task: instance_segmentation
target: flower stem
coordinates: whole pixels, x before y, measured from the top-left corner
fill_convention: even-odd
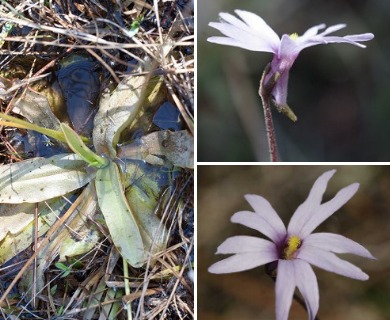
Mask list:
[[[271,97],[271,92],[273,88],[274,84],[269,80],[265,83],[266,74],[267,75],[271,69],[270,64],[268,64],[265,69],[261,78],[260,82],[259,91],[259,95],[261,98],[263,106],[264,115],[268,144],[269,148],[270,160],[272,162],[277,162],[278,160],[277,149],[277,145],[274,127],[272,117],[271,107],[270,103]]]

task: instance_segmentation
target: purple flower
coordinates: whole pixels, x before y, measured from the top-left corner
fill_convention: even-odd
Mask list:
[[[358,42],[368,41],[374,38],[373,33],[368,33],[356,35],[349,35],[342,37],[328,35],[347,26],[344,24],[339,24],[329,27],[319,34],[320,30],[325,28],[325,24],[321,24],[310,28],[301,36],[294,34],[290,35],[284,34],[280,39],[273,29],[260,17],[253,13],[241,10],[235,10],[235,12],[242,20],[228,13],[219,13],[221,21],[218,23],[212,22],[208,24],[222,33],[227,37],[209,37],[207,41],[219,44],[239,47],[253,51],[269,52],[274,54],[271,66],[271,70],[266,76],[265,83],[273,77],[276,81],[275,85],[272,91],[275,105],[282,108],[287,105],[287,89],[289,72],[300,51],[308,47],[321,44],[336,43],[349,43],[364,48],[366,47]]]
[[[267,236],[272,241],[250,236],[236,236],[226,239],[218,248],[216,254],[235,254],[212,265],[207,271],[219,274],[237,272],[250,269],[273,262],[277,264],[276,293],[276,316],[277,320],[287,319],[296,286],[299,290],[305,301],[310,319],[314,319],[318,311],[319,305],[319,291],[316,277],[310,264],[334,273],[360,280],[366,280],[370,278],[361,269],[335,255],[335,253],[350,253],[375,260],[368,250],[359,244],[341,235],[330,233],[312,233],[316,228],[349,200],[357,191],[359,184],[354,183],[340,190],[333,199],[321,204],[322,198],[328,182],[336,170],[324,172],[315,182],[306,200],[297,209],[291,219],[287,229],[278,215],[269,202],[261,196],[253,195],[245,195],[246,199],[253,208],[255,212],[247,211],[236,212],[232,217],[231,221],[257,230]]]

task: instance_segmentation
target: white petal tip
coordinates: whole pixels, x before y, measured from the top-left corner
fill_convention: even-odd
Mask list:
[[[356,273],[353,277],[352,275],[351,278],[362,281],[367,281],[369,278],[369,276],[365,273],[361,271],[356,275]],[[349,277],[348,275],[345,276]]]
[[[208,268],[208,272],[210,273],[217,274],[224,273],[222,272],[221,272],[220,268],[220,264],[221,263],[217,262],[213,264]]]
[[[371,40],[375,37],[373,33],[366,33],[364,34],[359,35],[357,36],[361,38],[364,39],[359,41],[367,41]]]
[[[214,266],[210,266],[208,269],[208,272],[211,273],[216,273],[213,267]]]
[[[365,273],[359,269],[359,272],[351,273],[346,273],[341,275],[352,279],[363,281],[367,281],[369,278],[369,276]]]
[[[248,201],[248,199],[250,199],[258,196],[254,194],[247,194],[243,196],[245,197],[244,198]]]
[[[336,172],[338,170],[334,169],[331,169],[333,170],[329,170],[325,172],[318,178],[317,179],[317,180],[321,178],[322,176],[324,180],[329,181],[333,176]]]
[[[221,44],[225,44],[222,42],[224,41],[220,39],[224,37],[212,36],[214,37],[211,37],[207,38],[207,41],[211,43]]]
[[[349,187],[353,193],[354,194],[358,189],[360,187],[360,183],[354,183],[349,186]]]
[[[365,276],[360,279],[360,280],[364,281],[366,281],[370,278],[369,277],[366,273]]]
[[[223,274],[235,272],[236,271],[231,271],[225,267],[221,266],[220,262],[217,262],[209,267],[208,270],[209,273],[218,274]]]

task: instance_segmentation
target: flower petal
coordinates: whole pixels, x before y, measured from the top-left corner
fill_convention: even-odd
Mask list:
[[[281,74],[281,75],[272,91],[272,95],[277,105],[282,106],[287,105],[288,84],[289,73],[290,72],[286,71]]]
[[[364,33],[366,34],[355,35],[351,35],[342,37],[336,36],[323,36],[319,35],[302,41],[301,46],[301,50],[305,48],[313,46],[322,44],[339,43],[346,43],[354,45],[363,48],[367,47],[359,42],[369,41],[375,37],[372,33]]]
[[[278,53],[278,57],[281,61],[280,65],[281,65],[278,71],[282,72],[287,71],[291,68],[300,51],[302,50],[301,45],[299,41],[293,40],[290,36],[285,34],[282,37]]]
[[[221,20],[235,26],[240,29],[245,30],[249,30],[247,31],[251,32],[251,28],[244,22],[233,15],[228,13],[219,13]]]
[[[235,12],[252,30],[256,30],[256,33],[262,36],[273,48],[278,48],[280,41],[279,37],[273,29],[259,16],[253,13],[247,11],[241,10],[235,10]]]
[[[324,28],[327,26],[324,24],[320,24],[315,26],[314,26],[308,29],[303,35],[299,37],[299,39],[302,38],[304,39],[317,35],[319,30]]]
[[[337,31],[346,27],[346,24],[336,24],[338,25],[334,25],[329,27],[323,32],[318,35],[320,36],[324,36]]]
[[[248,270],[266,264],[275,260],[273,252],[259,252],[259,254],[255,254],[252,252],[248,253],[236,254],[228,258],[222,260],[210,266],[208,269],[209,272],[218,274],[238,272]]]
[[[248,236],[234,236],[226,239],[218,248],[216,254],[227,254],[248,253],[252,252],[253,253],[266,254],[274,257],[274,261],[278,259],[277,251],[274,243],[267,240],[256,237]]]
[[[357,42],[364,41],[362,42],[372,40],[374,38],[374,34],[370,33],[364,33],[366,34],[351,35],[345,36],[346,39]]]
[[[337,170],[331,170],[322,174],[315,182],[307,198],[296,210],[289,223],[287,231],[290,235],[292,234],[299,235],[304,225],[320,206],[324,192],[325,192],[328,182]]]
[[[313,41],[312,43],[316,42],[316,44],[321,44],[340,43],[346,43],[350,44],[363,48],[367,47],[366,46],[350,39],[347,37],[329,36],[325,36],[327,37],[320,37],[317,39],[313,39]],[[312,44],[308,45],[311,46],[312,46]],[[307,47],[309,46],[305,46],[305,48]]]
[[[270,52],[273,53],[273,51],[269,50],[268,51],[268,47],[262,47],[262,45],[254,41],[252,41],[248,40],[248,37],[238,40],[233,38],[225,37],[224,37],[215,36],[207,38],[208,43],[209,42],[224,45],[232,46],[241,48],[252,51]]]
[[[317,212],[315,212],[310,216],[308,220],[304,225],[299,235],[304,238],[312,232],[319,225],[328,218],[347,202],[348,202],[357,191],[359,187],[359,183],[354,183],[342,189],[337,193],[335,197],[327,202],[322,204],[317,210]]]
[[[279,46],[280,40],[276,33],[265,23],[263,19],[252,13],[240,10],[236,10],[236,12],[244,21],[244,22],[228,13],[220,13],[221,22],[219,23],[212,22],[208,25],[222,32],[226,37],[211,37],[207,39],[210,42],[239,47],[253,51],[261,51],[275,53]]]
[[[309,246],[305,246],[300,249],[297,254],[297,259],[301,259],[309,263],[325,270],[339,274],[348,277],[359,280],[366,280],[370,277],[359,268],[352,264],[346,261],[339,258],[333,253],[323,250]]]
[[[280,233],[275,229],[273,225],[270,224],[268,220],[254,212],[246,211],[241,211],[234,214],[231,218],[231,222],[241,224],[245,226],[256,230],[260,232],[269,238],[276,243],[283,241],[286,235],[286,232]]]
[[[296,285],[296,281],[294,267],[294,260],[284,260],[280,259],[278,262],[277,276],[275,289],[276,295],[276,320],[287,320],[290,308],[291,308],[292,300]]]
[[[318,312],[319,306],[319,292],[317,280],[316,276],[310,265],[305,261],[298,259],[294,260],[295,273],[295,277],[297,286],[303,297],[305,301],[309,316],[309,320],[313,320]]]
[[[246,31],[244,33],[242,29],[241,29],[236,26],[222,22],[211,22],[210,21],[209,26],[214,28],[218,30],[227,37],[232,38],[238,41],[244,42],[246,41],[257,42],[257,38],[252,34]]]
[[[281,241],[285,239],[286,233],[286,229],[282,221],[276,212],[268,201],[264,198],[260,196],[256,195],[245,195],[245,198],[256,212],[244,211],[238,212],[232,216],[231,221],[235,223],[239,223],[259,231],[268,237],[275,242]]]
[[[341,235],[336,234],[332,233],[315,233],[307,236],[304,240],[302,245],[302,249],[307,246],[310,246],[322,249],[326,251],[330,251],[336,253],[349,253],[364,257],[371,259],[376,259],[368,250],[358,243],[352,240]]]

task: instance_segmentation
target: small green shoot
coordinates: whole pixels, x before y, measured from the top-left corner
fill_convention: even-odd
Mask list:
[[[72,265],[73,269],[77,269],[78,270],[83,268],[83,265],[80,260],[76,259],[72,257],[68,257],[70,258],[67,258],[68,263]]]
[[[0,48],[2,47],[5,41],[4,39],[10,34],[14,27],[14,24],[10,23],[11,22],[6,22],[3,26],[0,33]]]
[[[58,309],[57,314],[59,316],[63,315],[64,307],[65,306],[62,306]]]
[[[138,33],[140,26],[141,23],[144,17],[145,16],[141,15],[137,18],[131,23],[130,30],[126,32],[127,36],[131,37],[130,38],[134,36]]]
[[[57,284],[53,286],[50,288],[50,293],[51,295],[55,295],[55,294],[57,291],[58,285]]]
[[[108,163],[108,160],[98,155],[89,149],[84,143],[78,134],[74,131],[67,125],[61,122],[60,126],[63,133],[65,137],[67,143],[72,150],[79,155],[91,166],[99,168],[105,167]]]
[[[71,272],[72,271],[70,266],[68,266],[60,262],[56,262],[55,265],[57,268],[63,271],[63,275],[62,273],[61,278],[64,278],[68,276]]]

